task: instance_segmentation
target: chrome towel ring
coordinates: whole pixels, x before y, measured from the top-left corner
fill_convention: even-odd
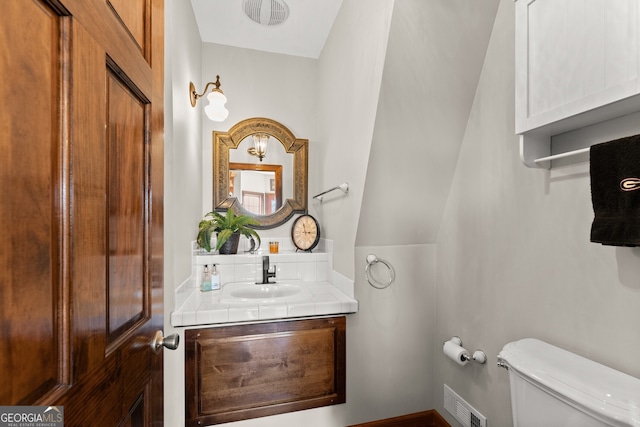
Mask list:
[[[367,280],[372,287],[379,289],[383,289],[388,287],[394,282],[395,278],[395,272],[393,266],[387,261],[379,258],[373,254],[369,254],[366,258],[367,264],[365,268],[365,273]],[[385,265],[389,271],[389,279],[385,282],[381,282],[372,277],[370,270],[371,266],[379,262]]]

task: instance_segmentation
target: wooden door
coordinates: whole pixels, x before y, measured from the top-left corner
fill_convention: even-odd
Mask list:
[[[162,329],[163,265],[163,0],[4,0],[0,6],[0,237],[0,371],[0,405],[64,405],[65,426],[139,426],[162,425],[162,352],[156,354],[151,346],[155,331]]]

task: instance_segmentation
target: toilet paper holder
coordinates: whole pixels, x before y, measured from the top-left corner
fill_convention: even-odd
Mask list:
[[[466,352],[460,355],[461,359],[466,362],[472,361],[476,362],[480,364],[485,364],[487,359],[484,351],[480,350],[475,350],[472,355],[466,354],[469,352]],[[461,338],[457,336],[453,336],[449,341],[457,345],[458,346],[463,347]],[[447,342],[446,340],[443,344]]]

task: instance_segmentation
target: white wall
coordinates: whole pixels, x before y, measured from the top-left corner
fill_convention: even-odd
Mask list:
[[[226,131],[235,124],[243,120],[254,117],[265,117],[278,121],[288,128],[296,137],[309,140],[310,158],[309,164],[310,176],[318,166],[313,160],[318,145],[323,143],[318,139],[318,96],[318,77],[317,60],[208,43],[202,43],[202,82],[198,88],[201,92],[207,81],[215,81],[215,76],[220,74],[221,88],[229,100],[226,105],[230,116],[223,122],[213,122],[205,118],[202,127],[202,175],[201,212],[205,214],[213,209],[212,191],[213,177],[212,143],[213,139],[212,131]],[[260,237],[284,237],[290,235],[291,222],[277,228],[259,231]],[[197,232],[197,221],[193,227]]]
[[[436,333],[435,273],[436,267],[435,244],[441,219],[480,73],[498,2],[494,0],[470,2],[466,1],[428,2],[421,0],[397,0],[394,5],[374,128],[358,225],[354,265],[359,312],[348,317],[348,329],[350,356],[347,361],[350,376],[349,419],[352,423],[382,419],[434,408],[434,364],[439,355],[433,351],[432,338]],[[394,265],[397,281],[385,290],[377,290],[368,284],[364,274],[365,260],[370,252]],[[378,268],[382,281],[388,277],[384,268]]]
[[[350,185],[348,197],[344,197],[337,192],[326,197],[322,204],[314,200],[311,211],[317,216],[326,237],[334,241],[334,269],[348,277],[354,277],[354,248],[377,106],[389,30],[394,2],[387,0],[368,1],[365,8],[358,0],[345,0],[334,24],[319,61],[319,128],[321,144],[310,154],[319,169],[310,175],[310,191],[312,195],[346,182]]]
[[[191,275],[190,242],[194,239],[200,217],[201,203],[199,196],[202,190],[201,151],[201,116],[191,108],[189,98],[189,81],[199,82],[201,71],[201,44],[190,3],[182,0],[165,0],[165,114],[164,247],[165,260],[164,283],[165,336],[179,331],[171,327],[169,320],[174,307],[174,289]],[[182,343],[178,351],[164,351],[165,409],[165,425],[170,426],[184,425],[184,347]]]
[[[637,377],[640,373],[637,356],[640,352],[637,328],[640,320],[640,249],[607,247],[588,242],[593,212],[590,197],[589,165],[585,162],[546,170],[527,169],[519,160],[518,141],[514,133],[514,1],[502,0],[466,130],[453,183],[437,245],[437,332],[431,340],[435,357],[433,392],[437,409],[454,426],[458,425],[443,408],[443,383],[447,384],[486,416],[490,425],[500,427],[511,426],[508,372],[495,366],[496,356],[505,343],[525,337],[536,337]],[[441,355],[442,341],[458,334],[469,348],[483,348],[489,359],[487,364],[461,367]]]
[[[387,245],[435,243],[454,171],[497,8],[498,0],[455,0],[441,1],[404,0],[395,2],[386,54],[371,150],[369,156],[356,245]],[[389,220],[390,211],[394,220]]]
[[[359,302],[359,312],[347,317],[347,375],[347,423],[334,425],[348,425],[424,411],[434,407],[432,391],[434,356],[431,345],[431,338],[435,333],[435,295],[436,245],[399,245],[401,246],[356,247],[356,258],[355,295]],[[368,283],[365,275],[366,257],[370,252],[390,263],[396,272],[396,279],[387,289],[376,289]],[[389,271],[379,262],[372,269],[373,278],[386,283]]]
[[[168,279],[174,283],[180,283],[191,274],[189,242],[194,239],[200,217],[199,210],[200,202],[196,196],[201,193],[202,183],[201,158],[202,120],[196,109],[191,108],[189,97],[189,82],[199,83],[201,76],[201,60],[200,37],[196,27],[192,10],[190,4],[180,1],[170,0],[165,3],[167,21],[165,30],[166,50],[165,55],[167,65],[165,79],[166,92],[165,149],[165,199],[169,201],[165,206],[165,255],[170,273]]]

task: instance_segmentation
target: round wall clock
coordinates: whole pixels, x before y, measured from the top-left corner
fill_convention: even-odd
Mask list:
[[[318,223],[315,218],[308,214],[303,214],[294,221],[291,232],[291,236],[294,244],[298,250],[311,251],[318,244],[320,237],[320,228]]]

